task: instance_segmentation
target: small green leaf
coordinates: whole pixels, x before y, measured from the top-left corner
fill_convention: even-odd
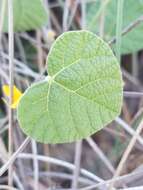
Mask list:
[[[143,42],[142,44],[143,38],[142,32],[143,30],[143,23],[139,23],[141,24],[137,26],[132,30],[122,37],[122,45],[121,52],[122,54],[126,54],[138,51],[139,50],[143,49]],[[139,17],[143,14],[143,0],[125,0],[124,2],[123,15],[123,29],[128,26]],[[105,14],[105,34],[104,39],[108,41],[109,39],[110,41],[112,37],[116,35],[116,22],[117,8],[117,4],[118,0],[110,0],[106,7]],[[92,3],[89,4],[87,8],[87,28],[94,32],[98,33],[99,28],[99,24],[98,20],[101,20],[96,18],[96,14],[98,11],[101,5],[102,0],[97,0],[96,2]]]
[[[36,29],[44,25],[47,21],[47,14],[41,1],[42,0],[31,0],[33,1],[27,0],[13,0],[13,5],[14,11],[13,9],[14,17],[14,30],[15,32],[20,31],[24,31]],[[3,30],[4,32],[8,32],[8,16],[7,9],[6,7],[6,12],[4,22]],[[0,3],[0,7],[1,9],[2,2],[6,0],[2,0]]]
[[[97,36],[90,32],[86,31],[74,31],[70,32],[67,32],[62,35],[56,40],[51,49],[47,59],[49,76],[42,82],[35,84],[28,88],[22,97],[18,106],[18,119],[21,127],[24,132],[31,137],[40,142],[47,143],[59,143],[70,142],[84,138],[96,132],[101,129],[115,118],[119,114],[121,109],[123,84],[119,65],[109,46]]]

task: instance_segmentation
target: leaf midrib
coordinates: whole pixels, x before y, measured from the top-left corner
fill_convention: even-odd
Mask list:
[[[93,100],[86,98],[88,97],[83,96],[80,94],[79,94],[76,92],[67,88],[61,84],[56,81],[53,80],[53,84],[54,83],[61,87],[62,88],[63,88],[67,91],[71,93],[73,93],[80,97],[81,98],[87,99],[86,100],[91,102],[95,104],[95,103],[106,108],[106,109],[115,113],[116,113],[118,112],[108,107],[104,104],[98,103],[100,102],[94,101]]]
[[[98,56],[99,55],[94,55],[94,56],[87,58],[80,58],[76,60],[72,63],[68,65],[65,67],[64,67],[61,69],[56,73],[52,76],[53,75],[51,75],[54,80],[61,72],[62,72],[67,69],[71,67],[72,65],[77,64],[82,60],[84,61],[88,60],[92,60],[91,61],[98,59],[96,58],[100,58],[100,56],[102,56],[103,59],[103,55]],[[111,59],[109,58],[113,59],[114,58],[110,55],[104,55],[105,59]],[[50,76],[50,73],[49,74]]]

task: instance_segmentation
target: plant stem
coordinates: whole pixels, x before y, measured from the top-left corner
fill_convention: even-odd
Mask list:
[[[126,35],[128,33],[134,29],[136,27],[143,22],[143,15],[142,15],[139,17],[131,23],[126,27],[124,28],[122,32],[122,36]],[[116,42],[117,40],[116,36],[112,38],[108,43],[110,45]]]
[[[57,166],[61,166],[73,171],[75,170],[75,165],[70,163],[63,160],[57,159],[52,157],[40,155],[38,154],[39,155],[35,155],[27,153],[22,153],[18,155],[18,158],[27,160],[31,159],[35,159],[35,157],[40,161],[46,162],[57,165]],[[92,180],[96,183],[97,182],[106,182],[103,179],[88,171],[86,169],[80,168],[80,174],[81,174]]]
[[[64,4],[64,8],[63,19],[63,31],[67,31],[67,25],[68,21],[69,11],[70,1],[68,0],[66,0]]]
[[[123,8],[124,0],[118,0],[117,3],[118,1],[117,6],[117,18],[116,25],[117,23],[116,30],[116,40],[117,38],[116,43],[116,55],[119,62],[120,64],[121,50],[121,44],[122,30],[123,15]]]
[[[101,0],[101,6],[103,6],[103,10],[100,16],[99,22],[100,20],[99,25],[99,35],[102,39],[104,37],[104,33],[105,21],[105,16],[106,8],[106,4],[104,7],[103,3],[104,5],[104,0]]]
[[[35,158],[33,160],[33,167],[34,173],[33,171],[34,175],[34,190],[38,190],[39,188],[39,165],[37,157],[36,159],[37,151],[37,145],[35,141],[35,140],[32,139],[31,141],[32,147],[32,151],[35,156]]]
[[[84,0],[80,0],[81,2],[81,27],[82,29],[86,29],[86,1]]]
[[[80,174],[80,166],[81,158],[82,144],[82,140],[78,141],[77,140],[75,147],[75,160],[74,161],[75,167],[73,175],[72,188],[73,189],[75,190],[78,189],[78,178]]]
[[[132,138],[125,151],[121,159],[121,161],[120,161],[115,173],[113,177],[113,181],[110,183],[109,190],[112,190],[114,186],[114,184],[116,180],[116,179],[121,173],[123,167],[128,157],[134,146],[136,142],[137,138],[141,132],[143,128],[143,120],[142,120],[137,129],[134,136]]]
[[[4,20],[5,12],[6,7],[7,3],[7,1],[6,0],[2,0],[1,4],[0,15],[0,41],[1,42],[2,32]],[[0,44],[1,47],[1,43]]]
[[[13,97],[13,90],[14,70],[14,60],[13,62],[14,56],[14,40],[13,23],[13,0],[8,0],[8,28],[9,44],[9,76],[10,94],[9,105],[13,104],[12,103]],[[8,141],[9,158],[11,157],[13,150],[13,128],[12,130],[13,122],[13,112],[10,106],[9,107],[9,126],[8,135],[9,143]],[[13,181],[13,177],[12,166],[10,166],[8,172],[8,185],[11,186],[12,186]]]
[[[30,142],[30,137],[27,137],[17,150],[9,159],[0,169],[0,178],[2,176],[5,171],[9,168],[10,168],[10,167],[16,159],[19,153],[21,153],[29,142]]]

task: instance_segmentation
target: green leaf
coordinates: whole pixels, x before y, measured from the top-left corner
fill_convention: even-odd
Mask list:
[[[70,142],[84,138],[98,131],[120,114],[122,98],[122,79],[119,65],[109,46],[101,39],[92,33],[87,31],[73,31],[71,32],[66,32],[57,39],[50,50],[47,61],[49,76],[42,82],[35,84],[28,88],[22,97],[18,106],[18,119],[21,127],[24,132],[31,137],[40,142],[47,143],[61,143]]]
[[[47,14],[41,1],[42,0],[31,0],[33,1],[25,0],[13,0],[14,14],[14,30],[15,32],[20,31],[24,31],[31,30],[39,28],[45,24],[46,24],[47,20]],[[8,16],[7,7],[6,9],[6,15],[5,15],[3,31],[6,32],[8,32]],[[6,0],[2,0],[0,3],[0,7],[1,9],[2,2]]]
[[[142,44],[143,38],[142,32],[143,30],[143,25],[142,23],[136,27],[131,31],[126,34],[126,35],[122,37],[122,46],[121,53],[124,54],[135,52],[139,50],[143,49],[143,42]],[[143,0],[125,0],[124,2],[123,15],[123,29],[128,26],[131,22],[135,21],[136,19],[142,15],[143,11]],[[105,38],[103,38],[107,41],[111,39],[116,33],[116,25],[117,5],[117,1],[119,0],[110,0],[106,8],[105,13]],[[95,16],[100,7],[101,2],[102,1],[98,0],[94,3],[90,3],[87,9],[87,23],[88,27],[87,28],[94,32],[98,33],[99,28],[99,24],[98,21]]]

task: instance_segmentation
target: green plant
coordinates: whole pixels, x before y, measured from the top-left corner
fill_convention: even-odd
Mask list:
[[[102,128],[108,123],[112,121],[120,112],[121,108],[123,85],[119,63],[118,63],[109,46],[101,39],[92,33],[87,31],[72,31],[65,33],[58,38],[53,45],[49,53],[47,61],[48,71],[48,75],[45,80],[35,84],[28,88],[20,100],[18,107],[18,119],[21,127],[24,132],[39,142],[48,143],[59,143],[70,142],[84,138],[96,132]]]
[[[14,16],[13,14],[14,26],[14,30],[15,32],[20,31],[24,31],[36,29],[47,23],[47,15],[46,10],[45,10],[41,0],[31,0],[33,1],[25,0],[13,0]],[[4,32],[8,32],[8,14],[7,9],[6,7],[5,16],[3,30]],[[4,0],[2,0],[0,3],[0,8],[2,4]]]
[[[121,53],[124,54],[135,52],[142,49],[143,47],[142,41],[143,39],[142,30],[143,32],[143,24],[140,24],[133,29],[124,36],[122,38],[122,44]],[[126,28],[129,25],[141,16],[143,11],[143,1],[141,0],[126,0],[124,1],[123,14],[123,24],[122,29]],[[105,32],[104,39],[106,40],[110,40],[116,33],[116,24],[117,6],[118,0],[109,0],[109,1],[106,6],[105,15],[105,23],[104,34]],[[99,9],[102,1],[98,0],[97,1],[87,6],[87,28],[92,31],[98,33],[99,28],[99,24],[98,19],[100,14],[97,15]]]

